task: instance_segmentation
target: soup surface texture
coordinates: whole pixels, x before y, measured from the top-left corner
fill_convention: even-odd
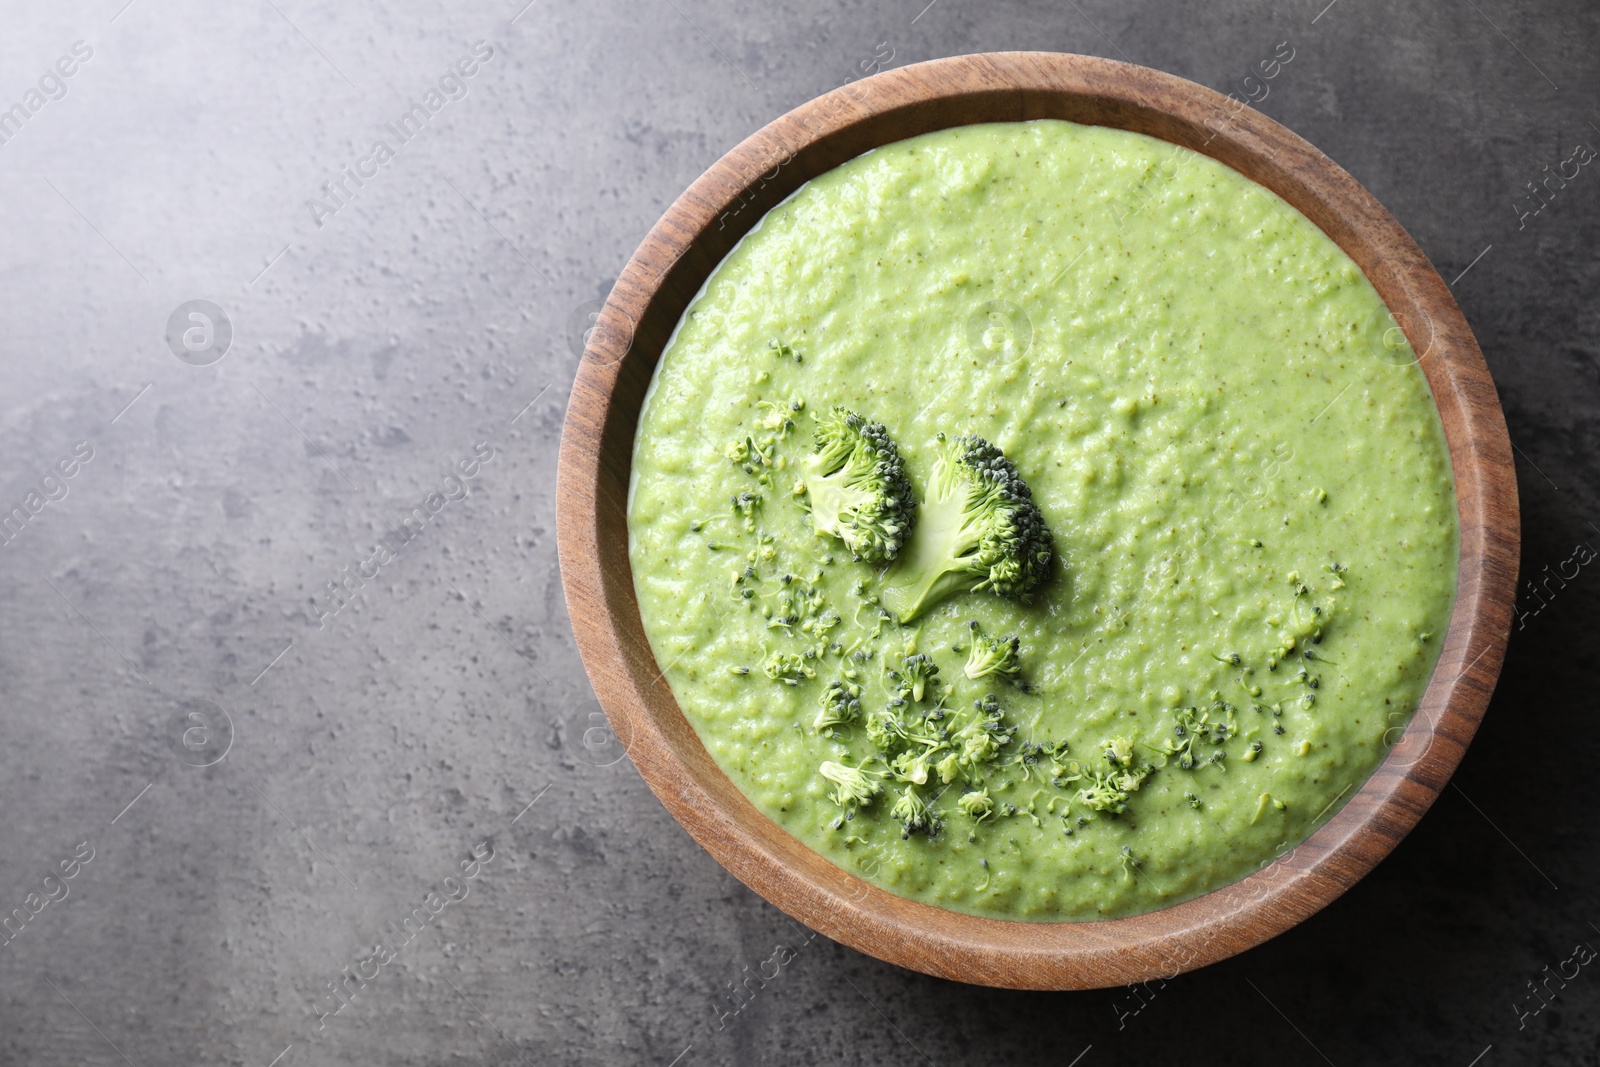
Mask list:
[[[630,560],[645,631],[668,684],[711,755],[750,800],[808,847],[894,893],[962,912],[1042,922],[1120,917],[1166,906],[1240,879],[1291,848],[1346,803],[1400,735],[1432,673],[1453,602],[1458,534],[1450,459],[1418,357],[1367,279],[1329,237],[1274,194],[1206,156],[1134,133],[1049,120],[952,128],[881,147],[816,178],[770,212],[713,273],[663,352],[638,426],[629,501]],[[815,531],[801,474],[817,421],[837,404],[887,427],[919,497],[925,495],[942,435],[980,434],[1016,464],[1054,536],[1054,561],[1030,604],[979,591],[950,596],[905,626],[875,602],[885,571]],[[964,669],[977,636],[1018,638],[1019,675],[968,677]],[[879,743],[891,715],[930,753],[921,768]],[[939,670],[920,700],[909,695],[904,657],[927,654]],[[836,725],[815,725],[835,682],[857,702]],[[869,795],[854,802],[822,766],[842,767]],[[950,762],[983,729],[993,750]]]

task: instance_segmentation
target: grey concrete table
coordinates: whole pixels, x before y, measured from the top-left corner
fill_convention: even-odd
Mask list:
[[[1595,6],[1490,0],[981,3],[963,0],[746,7],[723,0],[405,2],[341,5],[303,0],[65,0],[4,6],[0,24],[0,480],[0,732],[0,1062],[7,1064],[314,1064],[1109,1063],[1578,1064],[1600,1057],[1600,977],[1574,959],[1580,941],[1600,945],[1595,619],[1600,370],[1595,293],[1600,177],[1574,147],[1599,145]],[[1287,42],[1293,53],[1258,104],[1349,168],[1402,220],[1453,284],[1498,378],[1521,466],[1528,586],[1500,693],[1455,785],[1393,857],[1342,901],[1267,947],[1156,989],[1048,996],[982,991],[899,971],[802,930],[732,880],[679,830],[604,736],[565,619],[553,538],[554,454],[584,318],[663,207],[717,156],[774,115],[879,64],[991,49],[1056,49],[1125,58],[1247,96],[1250,69]],[[1573,167],[1539,200],[1527,184]]]

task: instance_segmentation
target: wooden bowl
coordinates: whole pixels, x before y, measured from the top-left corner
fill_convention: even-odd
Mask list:
[[[1440,794],[1480,723],[1501,665],[1513,609],[1520,535],[1514,468],[1502,412],[1479,347],[1445,284],[1412,239],[1359,183],[1300,137],[1250,108],[1190,81],[1136,66],[1086,56],[1018,52],[958,56],[888,71],[827,93],[775,120],[721,158],[666,211],[623,270],[592,332],[573,386],[561,444],[558,491],[559,552],[566,597],[580,653],[613,730],[654,792],[697,842],[740,880],[790,915],[839,942],[908,968],[971,983],[1029,989],[1094,988],[1170,976],[1229,957],[1286,930],[1337,898],[1390,852]],[[644,635],[630,567],[625,511],[635,430],[644,394],[668,336],[711,271],[762,215],[806,181],[874,147],[949,126],[1051,117],[1136,131],[1202,152],[1274,191],[1324,230],[1366,273],[1409,338],[1433,391],[1451,455],[1459,510],[1460,554],[1457,594],[1443,651],[1418,710],[1378,770],[1334,817],[1303,843],[1237,883],[1146,915],[1105,921],[1038,923],[973,917],[895,896],[838,867],[791,836],[749,802],[713,761],[679,708]]]

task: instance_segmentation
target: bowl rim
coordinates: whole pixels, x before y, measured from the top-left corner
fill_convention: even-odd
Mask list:
[[[1502,663],[1514,606],[1520,543],[1517,485],[1503,413],[1481,352],[1446,284],[1407,232],[1352,176],[1296,134],[1239,101],[1174,75],[1098,57],[1042,52],[1000,52],[950,57],[888,70],[824,94],[773,120],[719,159],[670,206],[626,264],[592,329],[569,399],[558,464],[557,517],[560,568],[577,646],[613,734],[669,813],[724,867],[777,908],[836,941],[907,968],[969,983],[1027,989],[1098,988],[1176,975],[1232,956],[1287,930],[1334,901],[1387,855],[1438,797],[1481,722]],[[1418,354],[1450,446],[1460,530],[1456,596],[1444,645],[1420,705],[1380,766],[1326,824],[1240,881],[1144,914],[1108,920],[1045,922],[976,917],[897,896],[837,866],[762,814],[717,767],[682,714],[644,637],[628,559],[626,505],[634,433],[642,399],[671,328],[736,238],[804,181],[876,146],[959,124],[1057,118],[1142,132],[1215,158],[1276,193],[1320,227],[1364,270]]]

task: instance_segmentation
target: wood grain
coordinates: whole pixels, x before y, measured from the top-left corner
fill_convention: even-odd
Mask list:
[[[571,393],[559,459],[558,534],[563,581],[578,648],[613,730],[656,795],[696,841],[738,878],[788,914],[841,943],[906,967],[965,982],[1033,989],[1094,988],[1174,975],[1235,955],[1301,922],[1342,894],[1389,853],[1437,798],[1476,732],[1499,674],[1513,609],[1520,540],[1518,500],[1510,447],[1498,397],[1475,339],[1445,284],[1409,235],[1359,183],[1311,145],[1261,114],[1184,79],[1127,64],[1083,56],[1021,52],[954,57],[885,72],[813,100],[770,123],[720,159],[668,209],[623,270],[597,322]],[[1146,915],[1094,923],[1023,923],[968,916],[894,896],[839,868],[786,833],[751,804],[713,762],[676,703],[643,633],[628,557],[625,508],[634,433],[646,387],[668,336],[709,272],[764,213],[807,180],[873,147],[952,125],[1053,117],[1145,133],[1214,157],[1279,194],[1330,235],[1369,277],[1416,349],[1440,413],[1454,470],[1461,534],[1458,591],[1442,654],[1417,712],[1379,769],[1338,813],[1309,839],[1239,883]]]

